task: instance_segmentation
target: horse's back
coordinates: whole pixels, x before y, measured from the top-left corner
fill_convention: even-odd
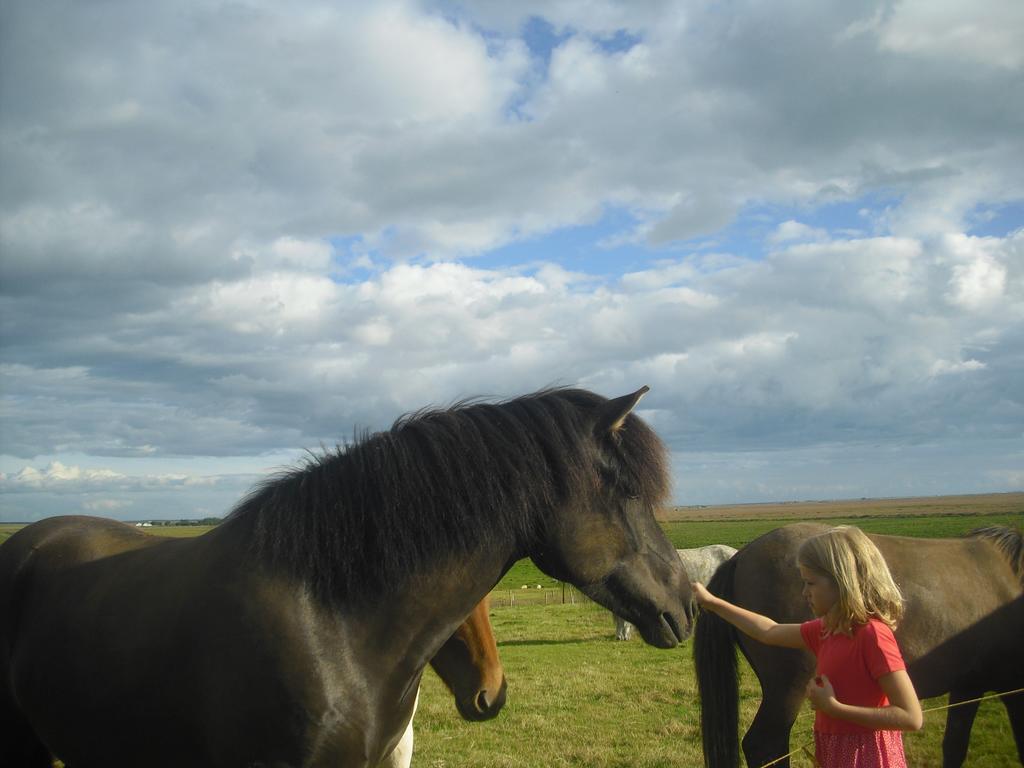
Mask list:
[[[6,620],[0,635],[0,653],[9,654],[18,632],[34,611],[53,607],[48,601],[33,599],[34,595],[46,595],[59,604],[66,600],[73,601],[77,592],[88,584],[83,584],[83,566],[127,553],[155,546],[165,540],[142,533],[132,526],[110,520],[83,516],[53,517],[30,525],[14,533],[0,548],[0,611]]]
[[[1020,637],[1024,636],[1024,587],[1008,560],[991,542],[973,537],[957,539],[920,539],[905,537],[871,536],[889,563],[891,571],[904,596],[906,611],[895,633],[919,696],[928,697],[966,686],[982,690],[996,690],[1006,682],[1015,681],[1015,687],[1024,684],[1024,659],[1019,651]]]
[[[759,537],[742,548],[734,556],[733,595],[737,602],[747,608],[769,616],[779,622],[803,621],[810,617],[808,606],[801,596],[802,587],[796,560],[796,553],[801,543],[812,536],[827,530],[828,526],[817,523],[796,523],[775,529]]]
[[[882,553],[896,582],[904,594],[908,619],[914,614],[928,614],[930,626],[941,625],[941,631],[954,632],[1017,599],[1022,593],[1021,579],[993,543],[974,537],[935,539],[867,534]],[[745,606],[768,613],[781,622],[802,611],[793,611],[794,602],[803,603],[796,588],[800,583],[797,567],[797,555],[800,545],[810,537],[830,529],[829,525],[811,522],[787,525],[766,533],[736,553],[735,590]],[[950,604],[962,604],[963,610],[949,613]],[[778,611],[783,618],[777,618],[771,611]]]
[[[89,722],[125,717],[134,710],[153,709],[148,685],[158,691],[161,671],[167,669],[168,660],[187,652],[179,640],[189,633],[187,614],[177,609],[197,590],[183,593],[173,574],[182,570],[169,566],[186,558],[168,556],[184,548],[172,540],[150,536],[124,523],[89,517],[50,518],[17,531],[0,548],[0,606],[4,619],[0,639],[0,676],[5,700],[31,721],[40,738],[61,755],[62,744],[89,743]],[[150,711],[148,718],[160,719],[160,711]],[[173,701],[174,706],[189,706],[187,701]],[[126,733],[124,741],[129,744],[135,736]],[[133,691],[130,697],[115,692]]]
[[[41,520],[17,531],[0,547],[0,579],[4,578],[11,565],[21,569],[26,558],[30,557],[38,564],[56,568],[71,566],[119,553],[162,543],[165,539],[144,533],[135,526],[108,519],[85,516],[61,516]]]
[[[0,546],[0,613],[5,619],[0,635],[0,653],[8,652],[26,605],[27,593],[42,580],[46,580],[50,575],[108,555],[113,551],[122,551],[148,545],[147,537],[123,523],[82,516],[53,517],[30,525],[17,531]]]

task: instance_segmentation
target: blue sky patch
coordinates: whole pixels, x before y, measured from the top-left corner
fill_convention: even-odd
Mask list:
[[[550,63],[552,51],[573,35],[571,30],[558,30],[549,22],[541,17],[533,16],[528,19],[522,30],[522,38],[530,52],[531,56],[543,62],[543,67],[545,74]]]
[[[1016,200],[1009,203],[980,206],[974,209],[968,217],[968,227],[967,234],[979,237],[1004,237],[1024,227],[1024,200]]]
[[[632,213],[622,208],[609,208],[597,223],[563,228],[550,233],[514,242],[468,261],[472,265],[484,268],[497,268],[541,262],[556,263],[568,270],[583,272],[597,276],[615,276],[646,268],[653,261],[664,258],[666,250],[651,248],[641,243],[624,242],[608,246],[608,241],[616,239],[634,229],[638,222]]]

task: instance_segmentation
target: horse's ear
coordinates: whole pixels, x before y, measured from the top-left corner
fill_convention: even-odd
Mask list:
[[[599,436],[617,432],[622,426],[627,416],[635,407],[641,398],[649,391],[649,387],[645,385],[633,393],[610,400],[603,404],[599,413],[595,432]]]

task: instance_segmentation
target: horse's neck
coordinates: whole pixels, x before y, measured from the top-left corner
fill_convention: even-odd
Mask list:
[[[495,552],[481,552],[477,554],[444,559],[409,581],[407,585],[365,609],[358,611],[358,620],[369,628],[374,645],[392,658],[402,658],[417,673],[423,668],[502,576],[512,555]]]
[[[407,586],[362,606],[345,608],[342,615],[326,621],[336,622],[354,667],[371,675],[365,678],[365,703],[373,714],[369,720],[375,729],[366,733],[368,751],[379,747],[383,756],[400,735],[402,726],[413,711],[422,671],[447,639],[451,636],[502,574],[505,564],[497,565],[493,557],[469,557],[455,561],[451,560],[425,572]]]
[[[516,542],[493,540],[482,544],[469,553],[444,555],[405,580],[405,584],[380,596],[362,597],[341,605],[319,605],[309,590],[306,595],[311,601],[306,612],[306,620],[316,622],[325,637],[335,633],[355,658],[366,664],[387,663],[394,671],[395,679],[417,677],[428,662],[521,553]],[[231,560],[243,568],[252,567],[245,528],[252,523],[243,519],[228,521],[204,537],[218,550],[213,559]],[[268,572],[267,577],[273,581],[276,577]]]

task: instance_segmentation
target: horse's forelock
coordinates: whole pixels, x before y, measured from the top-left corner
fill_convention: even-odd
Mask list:
[[[630,414],[625,421],[615,440],[619,447],[618,455],[623,467],[624,473],[646,504],[652,508],[657,508],[663,505],[670,495],[671,487],[667,450],[658,435],[636,415]]]

